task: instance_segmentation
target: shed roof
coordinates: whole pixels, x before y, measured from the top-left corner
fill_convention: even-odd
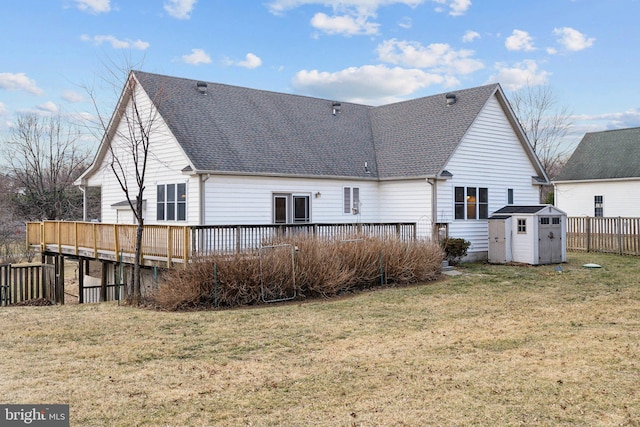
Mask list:
[[[495,211],[489,219],[505,219],[511,216],[519,214],[521,215],[524,214],[528,215],[533,214],[542,213],[543,210],[548,209],[552,211],[554,215],[560,214],[564,214],[564,212],[554,206],[550,205],[508,205],[504,207]]]
[[[588,133],[587,132],[566,164],[554,181],[565,181],[588,180],[611,179],[640,177],[640,127]]]

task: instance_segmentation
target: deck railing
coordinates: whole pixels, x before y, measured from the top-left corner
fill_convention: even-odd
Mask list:
[[[252,225],[177,226],[145,225],[142,233],[142,265],[183,263],[188,262],[194,255],[230,254],[251,251],[285,236],[300,235],[311,235],[325,239],[345,239],[358,235],[386,238],[394,236],[406,240],[416,240],[416,223],[355,223],[353,224],[276,224]],[[107,260],[131,262],[135,258],[136,225],[54,221],[28,222],[26,235],[28,247],[39,247],[41,252],[53,253]]]

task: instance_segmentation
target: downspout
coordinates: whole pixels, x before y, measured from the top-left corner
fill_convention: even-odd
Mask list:
[[[205,184],[212,175],[208,174],[206,175],[200,175],[200,202],[199,225],[206,225],[206,202],[205,204],[206,197]]]
[[[438,236],[436,226],[437,228],[437,199],[436,195],[437,189],[437,180],[434,178],[427,178],[427,182],[431,185],[431,211],[432,209],[431,215],[432,219],[431,232],[432,241],[436,241]]]
[[[87,199],[86,190],[85,186],[81,185],[80,184],[79,188],[82,193],[83,197],[83,221],[86,222],[87,220]]]

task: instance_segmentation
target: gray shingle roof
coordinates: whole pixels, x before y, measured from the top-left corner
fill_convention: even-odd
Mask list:
[[[332,114],[332,100],[327,100],[207,82],[207,95],[198,92],[197,81],[136,71],[134,75],[159,109],[161,114],[197,171],[264,174],[372,178],[417,177],[432,176],[440,172],[470,126],[489,98],[497,89],[497,84],[456,91],[457,102],[448,107],[443,94],[377,107],[342,102],[339,114]]]
[[[468,89],[456,91],[456,103],[450,106],[446,103],[444,94],[436,95],[378,107],[371,111],[373,133],[378,160],[380,178],[391,177],[432,176],[440,172],[491,95],[495,93],[497,84]]]
[[[640,177],[640,128],[627,128],[629,129],[612,130],[600,132],[587,133],[583,138],[566,164],[554,181],[565,181]]]

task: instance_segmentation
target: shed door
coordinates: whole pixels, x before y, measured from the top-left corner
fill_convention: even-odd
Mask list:
[[[493,219],[489,221],[489,261],[495,263],[506,263],[506,220],[502,219]]]
[[[539,219],[539,227],[538,231],[539,241],[539,264],[545,264],[558,263],[562,262],[562,247],[561,230],[562,232],[560,217],[556,216],[541,216]]]

